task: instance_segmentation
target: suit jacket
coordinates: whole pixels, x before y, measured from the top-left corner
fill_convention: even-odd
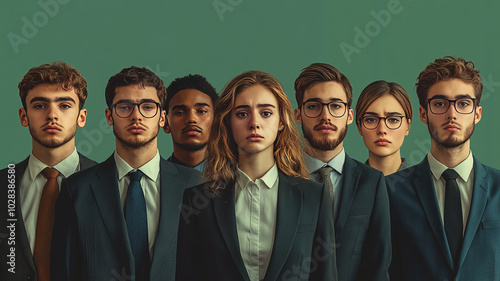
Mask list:
[[[390,214],[388,197],[384,177],[382,173],[345,155],[342,191],[335,225],[338,275],[340,281],[390,280],[388,271],[391,259]]]
[[[8,216],[8,203],[13,203],[8,201],[8,170],[7,168],[0,171],[0,191],[2,195],[0,197],[0,220],[2,226],[0,232],[0,280],[18,281],[23,280],[37,280],[37,273],[27,235],[23,219],[20,200],[20,191],[21,181],[28,164],[29,157],[23,161],[15,165],[15,218],[18,221],[12,222],[15,223],[15,240],[7,240],[11,233],[6,228],[11,222],[7,222]],[[95,165],[96,162],[87,158],[79,153],[80,171]],[[11,266],[6,263],[11,261],[11,257],[6,257],[11,254],[11,247],[15,248],[14,254],[15,256],[15,273],[7,271]]]
[[[82,172],[75,174],[64,181],[61,193],[56,204],[56,217],[54,228],[51,258],[51,270],[52,280],[100,280],[135,280],[135,264],[128,236],[122,205],[119,194],[116,165],[113,155],[104,162]],[[181,202],[184,189],[199,184],[199,172],[192,169],[171,163],[161,158],[160,163],[160,214],[150,274],[150,280],[166,281],[174,280],[175,272],[175,260],[179,206]]]
[[[281,280],[312,280],[333,281],[337,280],[335,261],[335,253],[333,233],[333,223],[328,193],[322,185],[305,179],[290,177],[279,171],[279,182],[275,239],[270,261],[264,280],[268,281]],[[245,265],[241,256],[237,233],[234,198],[234,182],[214,196],[208,191],[205,184],[186,190],[183,201],[183,206],[179,223],[177,276],[176,280],[185,281],[201,280],[208,281],[228,281],[249,280]]]
[[[472,197],[469,215],[464,235],[458,267],[454,267],[435,193],[435,189],[427,158],[419,164],[399,172],[387,178],[388,189],[391,207],[392,230],[393,236],[393,261],[391,267],[391,280],[453,280],[496,281],[500,280],[500,171],[483,165],[474,157],[474,181]]]

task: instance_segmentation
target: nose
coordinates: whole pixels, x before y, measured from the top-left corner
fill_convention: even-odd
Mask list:
[[[260,120],[258,116],[258,114],[252,114],[252,116],[249,121],[250,129],[253,130],[260,129]]]
[[[377,127],[377,133],[382,135],[386,135],[388,129],[386,121],[388,119],[384,118],[380,118],[379,121],[379,123]]]
[[[444,114],[446,114],[446,118],[449,119],[456,120],[458,113],[456,110],[455,103],[455,101],[451,101],[449,105],[448,111]]]
[[[58,109],[56,104],[51,103],[48,107],[47,115],[47,119],[50,120],[57,120],[58,118]]]
[[[142,116],[143,117],[141,113],[140,112],[139,106],[138,104],[133,106],[135,107],[131,110],[133,110],[131,116],[130,114],[130,118],[132,118],[132,120],[142,120]]]
[[[323,120],[326,121],[331,121],[331,115],[328,108],[328,106],[330,105],[324,104],[322,108],[322,111],[319,117],[320,117],[323,122]]]
[[[186,121],[187,124],[195,124],[197,123],[197,119],[196,112],[193,110],[191,110],[187,112]]]

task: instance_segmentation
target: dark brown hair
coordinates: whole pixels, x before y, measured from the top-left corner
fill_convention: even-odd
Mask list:
[[[109,109],[112,105],[113,100],[116,93],[116,88],[124,86],[132,85],[137,84],[144,88],[144,87],[149,86],[153,87],[157,90],[157,94],[162,108],[166,108],[164,107],[166,96],[166,89],[163,82],[155,73],[148,69],[143,67],[131,66],[131,67],[122,69],[119,73],[111,77],[108,81],[105,91],[106,102]]]
[[[350,107],[352,103],[352,87],[347,77],[334,67],[328,64],[324,63],[314,63],[309,66],[303,69],[300,74],[295,81],[294,85],[295,91],[295,95],[298,107],[301,108],[305,91],[309,89],[318,83],[332,81],[340,83],[343,87],[345,91],[348,105]]]
[[[462,58],[457,58],[450,56],[446,56],[446,57],[438,59],[428,65],[418,76],[416,84],[416,89],[420,105],[426,109],[429,88],[440,81],[456,78],[461,80],[464,82],[472,85],[474,89],[476,101],[476,105],[479,105],[483,87],[481,77],[478,70],[474,69],[474,63],[471,61],[466,61]]]
[[[28,92],[37,86],[43,84],[47,84],[60,85],[63,90],[68,91],[74,90],[79,99],[79,108],[82,109],[87,97],[87,82],[80,73],[70,65],[64,62],[55,62],[51,64],[43,64],[37,67],[31,68],[18,85],[20,97],[24,108],[26,109],[26,99]]]

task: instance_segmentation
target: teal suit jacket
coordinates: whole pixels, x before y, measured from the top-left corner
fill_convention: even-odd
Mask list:
[[[275,240],[269,265],[264,280],[268,281],[281,280],[305,280],[337,281],[335,261],[335,254],[333,224],[330,200],[326,190],[323,185],[305,179],[289,177],[279,171],[279,181],[277,213]],[[240,253],[236,224],[234,198],[234,184],[230,184],[216,196],[212,196],[205,184],[186,190],[184,196],[179,228],[177,255],[177,281],[192,281],[196,280],[211,281],[237,281],[241,280],[250,281]]]
[[[80,173],[76,173],[63,182],[61,193],[56,204],[56,218],[54,228],[51,258],[51,270],[52,280],[58,281],[67,280],[130,280],[135,275],[134,258],[132,254],[117,183],[117,171],[114,157],[110,156],[106,161]],[[153,258],[151,264],[150,280],[166,281],[174,280],[175,272],[175,258],[179,209],[184,189],[199,183],[199,172],[192,169],[171,163],[161,158],[160,163],[160,214]]]
[[[7,198],[9,198],[7,177],[8,175],[8,169],[4,169],[0,171],[0,189],[1,193],[0,200],[0,261],[0,280],[19,281],[32,280],[37,281],[37,272],[32,253],[27,236],[23,218],[20,199],[21,196],[20,191],[21,181],[28,165],[29,157],[15,165],[15,218],[15,245],[9,242],[10,233],[7,233],[7,224],[11,224],[6,220],[13,218],[8,216]],[[96,164],[96,162],[87,158],[79,153],[79,160],[80,170],[86,169]],[[12,260],[6,255],[11,255],[10,250],[11,246],[15,248],[15,273],[8,271],[11,267],[6,263]]]
[[[393,257],[390,272],[391,280],[439,281],[448,280],[500,281],[500,171],[484,165],[474,158],[474,181],[472,197],[469,215],[463,239],[462,248],[457,268],[454,268],[437,201],[432,177],[427,157],[421,163],[392,175],[386,179],[390,201],[393,244]]]

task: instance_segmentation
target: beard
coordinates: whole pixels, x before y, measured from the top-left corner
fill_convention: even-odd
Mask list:
[[[338,137],[333,139],[326,135],[314,138],[312,130],[306,129],[302,125],[302,130],[304,137],[309,143],[312,147],[318,150],[323,151],[327,151],[334,150],[344,139],[347,133],[347,124],[343,128],[338,131]]]
[[[117,127],[113,126],[113,131],[116,138],[121,144],[128,148],[132,149],[136,149],[146,147],[154,140],[155,140],[158,134],[159,130],[159,125],[156,130],[156,131],[151,132],[151,134],[149,138],[143,139],[138,139],[136,138],[132,140],[128,140],[124,138],[121,134],[116,128]]]
[[[199,151],[203,149],[207,146],[208,142],[209,141],[202,143],[189,143],[183,144],[175,142],[174,143],[183,150],[192,152]]]
[[[67,143],[73,139],[74,139],[76,132],[76,124],[74,127],[69,130],[67,135],[61,140],[56,139],[52,138],[47,139],[43,139],[37,134],[36,130],[29,126],[29,131],[33,139],[34,140],[41,145],[46,148],[57,148]]]
[[[473,122],[471,126],[466,127],[464,131],[464,135],[463,139],[459,139],[458,137],[453,134],[451,134],[446,138],[439,138],[439,128],[431,127],[429,124],[429,120],[427,120],[428,130],[430,134],[432,139],[435,141],[438,146],[446,148],[456,148],[461,146],[470,139],[473,133],[475,128],[475,124]]]

